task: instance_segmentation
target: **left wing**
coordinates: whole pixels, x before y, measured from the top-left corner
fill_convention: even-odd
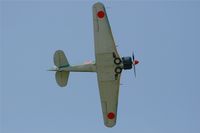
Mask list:
[[[119,92],[120,78],[116,79],[118,80],[106,81],[102,81],[98,80],[100,96],[101,100],[101,104],[102,108],[104,122],[105,126],[109,127],[113,127],[116,123],[117,117],[118,98]]]

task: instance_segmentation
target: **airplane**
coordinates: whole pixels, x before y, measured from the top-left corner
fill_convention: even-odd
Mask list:
[[[117,50],[113,37],[111,29],[105,8],[103,4],[98,2],[92,6],[93,14],[93,24],[94,34],[95,56],[95,61],[91,62],[88,62],[84,64],[71,66],[68,61],[63,51],[61,50],[57,50],[54,55],[54,61],[55,67],[49,70],[52,71],[56,71],[55,76],[57,84],[61,87],[65,87],[67,85],[70,72],[97,72],[98,85],[100,94],[101,105],[103,114],[104,125],[107,127],[112,127],[116,125],[117,115],[118,99],[120,82],[120,78],[122,70],[128,70],[133,68],[136,77],[136,73],[135,66],[140,62],[134,58],[134,53],[132,53],[132,57],[120,57]]]

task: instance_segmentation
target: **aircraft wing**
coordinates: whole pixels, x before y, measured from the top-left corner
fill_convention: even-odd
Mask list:
[[[107,16],[106,11],[104,5],[98,2],[99,3],[94,4],[93,7],[93,18],[94,30],[95,48],[95,52],[96,54],[103,53],[113,53],[117,56],[115,57],[119,57],[119,55],[116,48],[112,33],[111,29]]]
[[[104,124],[108,127],[113,127],[116,123],[117,115],[118,97],[120,81],[120,74],[115,74],[115,68],[118,66],[114,63],[114,59],[119,56],[115,44],[110,26],[104,5],[100,3],[97,3],[93,5],[93,13],[94,33],[95,53],[96,63],[97,75],[99,88],[101,103],[104,121]]]

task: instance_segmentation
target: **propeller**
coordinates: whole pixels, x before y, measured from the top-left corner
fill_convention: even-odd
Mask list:
[[[132,58],[133,62],[134,74],[136,78],[136,69],[135,65],[139,63],[139,61],[137,60],[135,60],[134,52],[132,52]]]

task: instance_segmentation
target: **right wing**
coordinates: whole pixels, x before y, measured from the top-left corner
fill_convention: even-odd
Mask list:
[[[103,4],[98,2],[99,3],[94,4],[93,7],[93,16],[94,32],[95,50],[95,54],[110,53],[114,54],[114,56],[119,57],[119,55],[116,48],[112,33],[110,25],[108,20],[107,15],[105,8]]]

